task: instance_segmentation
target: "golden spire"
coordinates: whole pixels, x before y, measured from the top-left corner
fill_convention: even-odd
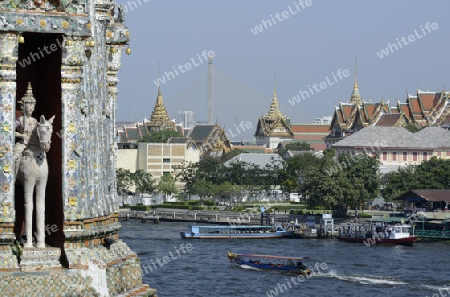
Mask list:
[[[357,58],[355,58],[355,62],[354,79],[354,84],[353,91],[351,97],[350,103],[360,103],[361,99],[358,87],[357,80]]]
[[[273,118],[282,117],[282,115],[279,109],[279,107],[276,92],[276,84],[275,75],[274,78],[274,93],[270,108],[270,110],[268,116]]]
[[[159,85],[158,83],[158,90],[157,99],[155,107],[156,109],[156,106],[163,106],[164,108],[163,99],[161,93],[160,83]],[[158,76],[159,80],[157,81],[161,82],[160,69],[160,63],[158,60]]]
[[[163,100],[161,92],[161,89],[159,85],[158,87],[158,91],[156,103],[155,107],[158,106],[163,106],[164,108]]]
[[[160,86],[158,86],[158,92],[157,99],[155,105],[155,106],[151,115],[150,122],[149,126],[150,126],[152,131],[165,129],[169,129],[176,130],[174,124],[170,119],[168,115],[165,107],[164,104]]]

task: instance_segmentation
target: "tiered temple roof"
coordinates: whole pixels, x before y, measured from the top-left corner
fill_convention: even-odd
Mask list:
[[[356,76],[355,74],[354,88],[350,99],[348,103],[339,102],[339,106],[335,106],[333,118],[330,128],[331,132],[324,139],[328,147],[341,139],[369,126],[404,126],[413,125],[419,128],[426,126],[449,126],[450,122],[450,92],[433,92],[417,90],[416,95],[407,94],[405,103],[401,103],[398,99],[396,106],[390,106],[390,101],[384,102],[382,98],[378,103],[367,102],[362,99],[359,93]]]
[[[259,137],[278,137],[292,139],[294,136],[289,118],[283,115],[282,114],[279,108],[276,92],[276,88],[274,86],[274,93],[269,112],[268,114],[259,117],[256,132],[254,136],[258,138]]]
[[[225,130],[217,124],[211,125],[196,125],[191,131],[188,136],[196,145],[200,150],[201,155],[212,152],[219,155],[231,148],[230,140],[225,132]]]
[[[149,124],[147,126],[150,132],[154,132],[155,131],[171,129],[172,130],[177,131],[174,122],[171,121],[167,113],[166,109],[164,105],[160,87],[158,87],[158,93],[157,98],[153,112],[152,112]]]

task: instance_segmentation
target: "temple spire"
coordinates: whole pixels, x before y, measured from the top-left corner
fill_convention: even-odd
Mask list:
[[[274,74],[274,98],[276,98],[276,77]]]
[[[162,85],[158,84],[158,91],[156,105],[159,106],[163,106],[164,108],[163,100],[161,92],[161,86]],[[158,76],[159,80],[157,81],[161,82],[160,69],[160,63],[158,60]],[[156,106],[155,107],[156,109]]]
[[[165,107],[164,104],[160,86],[158,86],[158,93],[156,101],[153,112],[152,112],[149,125],[150,127],[150,131],[156,131],[160,130],[169,129],[176,130],[174,124],[170,119],[168,115]]]
[[[159,106],[164,106],[163,101],[162,95],[161,93],[161,89],[159,85],[158,87],[158,92],[156,104]]]
[[[274,93],[270,108],[270,110],[268,116],[271,117],[277,118],[278,117],[282,117],[282,115],[279,109],[279,107],[276,92],[276,80],[274,75]]]
[[[357,58],[355,58],[355,62],[354,79],[354,84],[353,91],[351,97],[350,103],[360,103],[361,101],[361,99],[358,86],[357,79]]]

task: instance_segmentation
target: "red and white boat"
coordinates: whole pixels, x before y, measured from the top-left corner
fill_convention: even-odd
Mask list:
[[[406,224],[397,224],[392,226],[380,223],[359,224],[355,223],[343,223],[339,228],[339,232],[336,238],[341,241],[354,242],[358,242],[363,243],[367,246],[378,244],[412,245],[418,237],[411,234],[411,226]]]

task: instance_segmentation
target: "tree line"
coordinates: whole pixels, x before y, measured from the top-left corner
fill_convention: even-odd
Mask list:
[[[387,201],[391,201],[401,194],[412,189],[450,189],[450,160],[439,159],[435,157],[418,165],[408,165],[388,174],[382,175],[379,170],[381,163],[378,155],[374,156],[363,154],[354,155],[345,153],[336,157],[334,149],[328,149],[323,152],[323,156],[317,157],[310,153],[305,153],[277,163],[274,159],[262,168],[253,164],[242,162],[235,162],[225,165],[226,160],[230,159],[236,152],[216,157],[208,156],[204,157],[197,163],[185,163],[174,167],[173,175],[164,175],[157,185],[151,175],[140,170],[133,174],[122,169],[117,170],[117,183],[118,189],[130,189],[133,185],[138,193],[164,193],[166,198],[177,192],[175,185],[175,179],[185,184],[180,194],[187,200],[194,195],[202,200],[211,199],[233,203],[241,203],[243,198],[247,196],[247,201],[259,201],[263,195],[276,198],[280,190],[284,193],[283,197],[289,198],[289,193],[299,193],[306,198],[309,207],[321,206],[331,209],[336,216],[342,216],[346,214],[348,208],[359,209],[365,206],[374,199],[382,195]]]

